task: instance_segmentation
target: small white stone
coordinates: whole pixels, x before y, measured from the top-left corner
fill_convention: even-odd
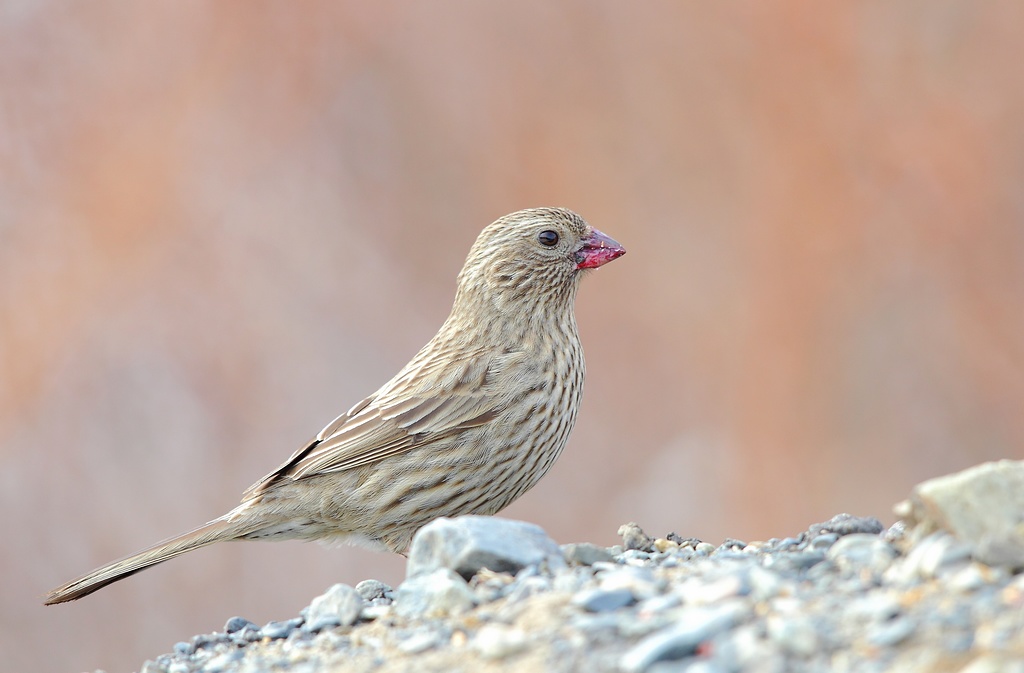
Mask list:
[[[406,654],[417,654],[435,648],[440,644],[440,640],[436,633],[429,632],[418,632],[402,640],[397,646],[398,650]]]
[[[527,635],[519,629],[493,624],[489,624],[481,628],[473,639],[472,646],[484,659],[497,660],[504,659],[525,649],[528,641]]]
[[[813,623],[809,618],[792,615],[781,617],[777,615],[770,615],[766,623],[768,636],[785,650],[793,654],[806,657],[811,655],[819,648],[819,638]]]
[[[335,584],[328,591],[314,599],[305,611],[306,621],[305,630],[314,631],[334,626],[349,626],[357,621],[365,603],[352,587],[344,584]]]
[[[725,599],[745,593],[747,589],[746,584],[742,578],[736,575],[727,575],[711,582],[695,578],[685,581],[676,587],[675,592],[679,594],[686,604],[699,606],[704,605],[714,605]]]
[[[394,605],[396,614],[403,617],[438,617],[464,612],[475,604],[475,595],[466,582],[451,569],[442,568],[429,573],[408,579],[399,586],[396,592]]]

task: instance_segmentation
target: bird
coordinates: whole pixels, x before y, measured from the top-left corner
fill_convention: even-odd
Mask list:
[[[278,468],[245,490],[239,506],[198,528],[101,567],[47,593],[44,603],[50,605],[73,601],[152,566],[221,541],[292,539],[349,543],[406,555],[416,531],[437,517],[497,513],[534,486],[560,455],[574,426],[583,391],[585,365],[573,307],[582,275],[625,254],[624,247],[565,208],[533,208],[505,215],[481,230],[459,274],[452,311],[435,336],[387,383],[334,420]]]

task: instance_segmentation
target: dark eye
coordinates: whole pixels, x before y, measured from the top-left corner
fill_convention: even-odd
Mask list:
[[[556,232],[549,230],[539,232],[538,237],[538,241],[543,245],[547,247],[554,247],[559,241],[559,236]]]

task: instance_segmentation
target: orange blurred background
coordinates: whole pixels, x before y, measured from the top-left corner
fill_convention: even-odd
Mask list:
[[[44,591],[105,562],[217,516],[328,421],[384,382],[429,338],[447,315],[461,262],[480,228],[506,212],[539,205],[565,205],[625,245],[629,255],[585,279],[576,309],[588,360],[588,387],[577,428],[557,466],[506,514],[541,524],[560,542],[615,543],[617,525],[633,519],[653,534],[754,539],[787,536],[840,512],[882,517],[920,480],[998,457],[1022,457],[1024,426],[1024,3],[779,3],[563,2],[61,3],[41,0],[0,5],[0,400],[5,596],[0,608],[0,659],[8,670],[128,670],[237,614],[258,622],[289,618],[334,582],[401,581],[405,562],[394,556],[296,543],[220,545],[162,565],[70,606],[42,608]]]

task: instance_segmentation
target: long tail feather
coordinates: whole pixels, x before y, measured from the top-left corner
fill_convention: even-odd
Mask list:
[[[79,599],[112,583],[190,551],[222,541],[238,539],[249,531],[240,527],[237,521],[226,521],[222,517],[184,534],[160,542],[145,550],[110,563],[49,592],[46,597],[45,604],[52,605]]]

